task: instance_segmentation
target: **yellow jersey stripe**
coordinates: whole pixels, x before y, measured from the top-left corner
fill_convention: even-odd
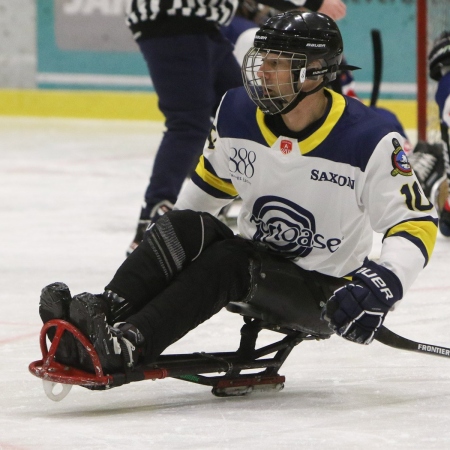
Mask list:
[[[315,132],[305,139],[299,142],[299,146],[301,154],[306,154],[313,150],[326,139],[344,112],[346,103],[344,97],[328,89],[326,89],[332,97],[332,107],[323,125]]]
[[[393,227],[386,233],[386,237],[397,235],[401,235],[405,236],[405,234],[411,236],[411,241],[417,245],[417,240],[423,245],[426,251],[428,258],[429,259],[433,251],[437,234],[437,226],[432,220],[419,220],[415,221],[411,221],[403,222]]]
[[[261,132],[269,147],[272,147],[278,138],[275,134],[272,133],[270,129],[266,126],[264,119],[265,116],[263,112],[258,108],[257,107],[256,114],[256,120],[260,129]]]
[[[198,164],[195,171],[198,176],[206,183],[216,189],[229,195],[234,197],[238,195],[238,193],[232,183],[224,180],[215,175],[208,171],[205,167],[204,156],[202,155]]]

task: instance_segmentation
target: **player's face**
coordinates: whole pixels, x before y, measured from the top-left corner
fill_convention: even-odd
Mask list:
[[[269,97],[277,97],[281,96],[285,98],[289,101],[295,96],[294,87],[296,83],[294,83],[291,66],[292,62],[292,58],[279,53],[266,53],[262,58],[261,64],[257,72],[257,75],[261,80],[263,95]]]

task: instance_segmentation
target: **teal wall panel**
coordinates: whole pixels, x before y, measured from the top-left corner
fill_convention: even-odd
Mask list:
[[[146,66],[125,24],[124,11],[125,0],[37,0],[37,48],[38,86],[48,88],[116,89],[153,90]],[[354,72],[358,94],[362,97],[370,96],[373,68],[373,57],[370,30],[376,28],[382,32],[384,55],[383,81],[386,87],[381,94],[381,98],[415,98],[416,32],[415,15],[416,9],[414,0],[346,0],[347,16],[339,23],[344,39],[347,62],[363,68]]]

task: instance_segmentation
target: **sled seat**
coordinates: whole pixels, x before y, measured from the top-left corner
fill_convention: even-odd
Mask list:
[[[262,309],[250,303],[242,301],[238,301],[234,302],[230,302],[226,308],[229,312],[239,314],[245,318],[250,319],[255,319],[261,322],[261,327],[275,331],[282,331],[286,334],[288,334],[290,330],[304,333],[308,335],[312,335],[318,339],[328,339],[333,333],[328,327],[325,322],[315,324],[308,323],[305,327],[305,324],[298,323],[291,319],[298,316],[298,312],[294,316],[284,317],[278,315],[272,311]]]
[[[251,282],[251,287],[247,296],[240,300],[231,302],[225,307],[229,312],[241,314],[245,318],[254,318],[264,323],[263,327],[271,329],[282,328],[300,332],[326,339],[334,333],[321,318],[321,310],[335,289],[344,284],[345,279],[338,279],[314,272],[305,271],[287,259],[275,258],[270,254],[260,254],[258,260],[252,260],[250,268]]]

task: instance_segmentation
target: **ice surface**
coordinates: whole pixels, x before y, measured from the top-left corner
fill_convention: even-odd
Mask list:
[[[38,313],[38,299],[41,288],[55,280],[69,284],[73,294],[85,291],[100,292],[124,258],[125,250],[133,236],[142,197],[162,130],[160,123],[10,118],[0,118],[0,431],[0,450],[51,449],[329,449],[450,449],[450,360],[392,349],[376,342],[366,348],[334,337],[327,341],[301,343],[291,355],[280,372],[287,377],[285,389],[279,393],[254,394],[246,397],[222,399],[211,395],[209,388],[172,379],[135,383],[105,392],[94,392],[75,386],[64,401],[54,403],[46,397],[40,380],[28,373],[28,364],[40,358],[38,335],[41,325]],[[397,310],[389,315],[385,323],[392,331],[413,340],[450,347],[450,241],[440,235],[433,258]],[[223,311],[171,348],[178,352],[235,350],[242,322],[239,316]],[[380,247],[377,235],[374,253]]]

